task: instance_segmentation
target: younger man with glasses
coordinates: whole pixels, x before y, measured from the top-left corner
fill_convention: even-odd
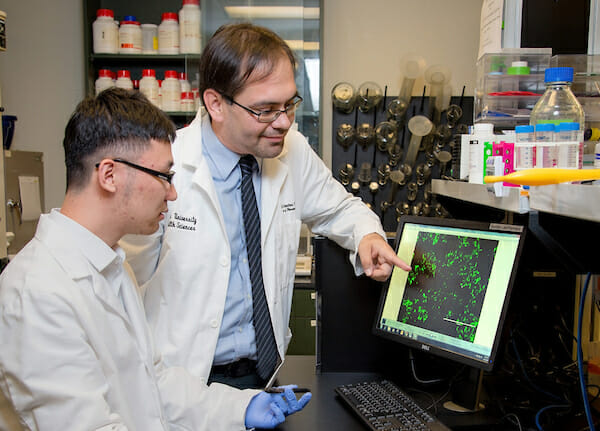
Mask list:
[[[179,367],[165,367],[153,344],[136,284],[124,262],[125,254],[116,242],[125,234],[150,234],[156,231],[166,212],[168,202],[175,200],[177,194],[173,185],[171,142],[176,131],[167,116],[140,94],[120,89],[111,89],[80,103],[67,125],[63,144],[67,169],[67,191],[62,207],[40,217],[35,237],[9,264],[0,277],[0,389],[18,416],[18,423],[2,424],[10,415],[0,409],[0,428],[4,430],[131,430],[148,431],[174,429],[201,430],[239,430],[245,427],[271,428],[284,421],[285,416],[301,409],[311,399],[308,393],[298,402],[291,388],[286,386],[284,396],[250,390],[242,391],[222,385],[208,386]]]
[[[146,312],[158,345],[169,364],[183,366],[207,381],[221,381],[241,387],[260,387],[283,357],[292,335],[288,327],[300,230],[304,221],[315,233],[327,236],[349,250],[358,273],[363,272],[377,280],[387,279],[394,265],[408,269],[389,246],[377,216],[339,184],[302,135],[292,128],[295,112],[302,100],[298,95],[294,77],[296,61],[290,48],[281,38],[269,30],[248,23],[222,26],[207,44],[200,61],[200,92],[207,115],[198,115],[190,126],[180,131],[173,149],[177,175],[174,180],[181,196],[172,204],[157,234],[152,237],[126,237],[122,243],[128,259],[145,291]]]

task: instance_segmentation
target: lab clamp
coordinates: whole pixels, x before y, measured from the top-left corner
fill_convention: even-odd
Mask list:
[[[452,179],[453,166],[460,154],[460,135],[467,133],[472,118],[473,98],[463,96],[447,98],[448,102],[444,107],[441,87],[446,84],[448,76],[436,69],[431,74],[425,73],[426,83],[422,97],[410,97],[415,78],[405,77],[399,95],[395,97],[389,97],[378,84],[370,81],[363,83],[357,90],[349,82],[341,82],[335,85],[332,91],[334,141],[332,155],[333,174],[350,192],[359,197],[379,216],[386,231],[395,231],[398,218],[402,215],[416,215],[442,217],[450,216],[445,208],[437,202],[431,191],[431,178]],[[425,96],[426,86],[430,86],[429,96]]]

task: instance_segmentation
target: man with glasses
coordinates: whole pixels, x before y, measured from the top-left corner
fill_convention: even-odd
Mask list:
[[[12,408],[0,407],[0,428],[4,430],[136,430],[145,431],[175,429],[200,430],[239,430],[248,427],[272,428],[284,421],[285,416],[302,409],[310,398],[310,393],[297,400],[291,386],[283,388],[283,395],[251,390],[243,391],[223,385],[209,386],[180,367],[167,368],[155,349],[136,284],[125,261],[125,253],[116,243],[125,234],[151,234],[157,230],[167,211],[167,204],[178,197],[173,184],[171,142],[176,132],[169,118],[139,93],[114,88],[81,102],[67,124],[63,141],[67,171],[67,191],[62,207],[41,216],[35,236],[8,265],[0,277],[0,390]],[[18,420],[7,412],[17,413]]]
[[[408,269],[389,246],[377,216],[339,184],[302,135],[292,128],[295,112],[302,101],[297,92],[294,76],[296,61],[290,48],[280,37],[265,28],[244,23],[223,26],[213,35],[204,50],[200,62],[200,92],[207,115],[198,114],[190,126],[180,130],[173,149],[177,175],[174,180],[180,193],[178,201],[170,205],[166,219],[154,237],[126,237],[122,243],[129,261],[145,291],[146,312],[156,340],[169,364],[184,366],[194,374],[210,382],[218,381],[242,387],[261,387],[283,358],[292,335],[288,328],[301,223],[306,223],[314,233],[329,237],[350,251],[350,258],[359,273],[363,272],[377,280],[387,279],[394,265]]]

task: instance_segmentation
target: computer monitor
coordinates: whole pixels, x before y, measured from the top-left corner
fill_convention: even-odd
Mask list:
[[[494,364],[513,283],[524,240],[525,230],[524,226],[425,217],[405,216],[400,219],[396,235],[396,253],[404,261],[410,263],[412,269],[409,273],[396,267],[382,293],[374,327],[375,334],[417,349],[453,360],[481,370],[491,370]]]

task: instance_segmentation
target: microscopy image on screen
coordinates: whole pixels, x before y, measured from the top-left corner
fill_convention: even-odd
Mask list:
[[[397,320],[401,322],[470,342],[474,340],[498,242],[493,240],[426,232],[419,232],[411,264],[412,270],[409,274]]]

